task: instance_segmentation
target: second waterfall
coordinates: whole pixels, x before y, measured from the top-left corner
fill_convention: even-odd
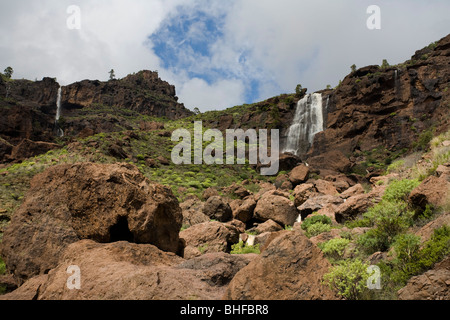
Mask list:
[[[57,106],[55,122],[56,133],[58,137],[63,137],[64,135],[64,131],[60,128],[59,123],[59,122],[61,115],[61,101],[62,89],[63,88],[59,87],[57,95]]]
[[[287,132],[287,140],[283,152],[288,152],[297,155],[301,155],[307,153],[313,142],[316,134],[324,130],[324,122],[322,100],[322,95],[315,93],[307,95],[298,102],[293,122]]]

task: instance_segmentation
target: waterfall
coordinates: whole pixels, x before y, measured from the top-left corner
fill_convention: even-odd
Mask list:
[[[61,96],[62,88],[60,87],[58,88],[57,99],[57,105],[56,120],[55,118],[56,123],[60,120],[61,112]]]
[[[62,137],[64,136],[64,132],[59,126],[59,122],[61,115],[61,101],[62,89],[60,86],[58,89],[57,98],[57,102],[56,104],[57,108],[56,112],[55,123],[56,133],[58,137]]]
[[[315,93],[306,96],[298,102],[294,119],[291,126],[287,132],[287,142],[283,152],[288,152],[297,155],[305,154],[311,146],[314,140],[316,134],[324,130],[324,123],[322,104],[322,95]]]

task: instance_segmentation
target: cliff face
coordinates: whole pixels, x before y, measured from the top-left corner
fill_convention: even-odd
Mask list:
[[[183,104],[179,104],[176,95],[174,86],[160,79],[157,72],[146,71],[142,71],[136,74],[130,75],[123,79],[104,82],[87,80],[78,82],[62,88],[62,107],[66,110],[74,110],[101,105],[114,106],[135,111],[141,114],[157,117],[164,117],[173,120],[188,116],[192,114]]]
[[[183,104],[179,104],[175,92],[175,87],[166,82],[161,80],[156,72],[142,71],[136,74],[130,75],[123,79],[105,82],[85,80],[62,88],[61,107],[62,105],[60,126],[64,131],[66,137],[77,137],[81,132],[93,134],[104,132],[111,132],[139,128],[139,121],[142,116],[163,117],[173,120],[188,116],[193,113],[185,108]],[[17,80],[7,80],[0,77],[0,151],[0,162],[8,162],[22,159],[11,156],[14,147],[19,145],[24,139],[34,141],[55,142],[56,136],[55,119],[56,115],[58,90],[60,86],[55,79],[45,78],[41,81]]]
[[[325,102],[328,98],[328,110],[326,130],[316,135],[313,146],[307,156],[312,157],[332,151],[338,150],[350,158],[356,152],[367,152],[382,146],[390,150],[400,150],[404,148],[410,148],[413,142],[417,140],[420,135],[428,130],[434,130],[437,134],[448,128],[449,120],[450,94],[450,35],[438,42],[416,52],[412,59],[400,65],[384,68],[377,66],[369,66],[358,70],[347,76],[336,90],[327,90],[322,92]]]

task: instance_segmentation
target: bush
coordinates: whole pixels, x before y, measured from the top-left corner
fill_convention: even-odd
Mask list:
[[[238,244],[232,245],[232,251],[229,253],[234,254],[246,254],[253,253],[260,254],[260,245],[258,244],[251,246],[246,245],[243,241],[240,241]]]
[[[319,223],[331,225],[332,223],[331,219],[328,217],[324,215],[312,215],[314,216],[307,217],[303,222],[301,226],[302,229],[306,231],[311,226],[317,223]]]
[[[387,169],[387,174],[394,173],[392,172],[397,172],[397,171],[405,166],[405,161],[403,160],[397,160],[389,165]]]
[[[423,249],[419,251],[420,243],[420,238],[413,235],[406,235],[399,237],[394,246],[397,256],[394,262],[392,280],[403,286],[413,276],[421,274],[432,268],[434,264],[439,262],[450,253],[450,226],[444,226],[435,230],[433,236],[423,245]]]
[[[395,180],[391,182],[386,190],[382,200],[393,201],[402,201],[400,200],[406,201],[410,193],[414,189],[421,183],[416,179],[412,180],[405,179],[401,180]]]
[[[331,258],[336,259],[341,259],[344,254],[347,247],[350,242],[350,239],[336,238],[327,242],[322,245],[322,250],[325,255]]]
[[[364,214],[365,221],[370,221],[375,227],[359,237],[357,243],[361,246],[363,250],[370,254],[377,251],[386,251],[394,241],[394,238],[405,230],[411,225],[414,212],[407,210],[408,204],[403,201],[396,202],[383,200],[383,201],[368,210],[368,212]]]
[[[367,281],[370,275],[367,273],[368,265],[364,263],[361,260],[357,259],[355,260],[344,260],[338,265],[331,268],[330,272],[324,275],[324,282],[329,286],[331,290],[335,290],[339,295],[348,300],[361,300],[366,290],[367,292]]]
[[[321,221],[310,226],[306,231],[306,235],[310,238],[318,235],[325,232],[329,232],[331,229],[331,225],[327,224],[323,224]]]

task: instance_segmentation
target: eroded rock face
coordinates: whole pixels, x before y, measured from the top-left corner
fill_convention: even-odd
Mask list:
[[[233,256],[223,253],[208,254],[191,260],[185,260],[171,253],[164,252],[152,245],[121,242],[102,244],[89,240],[82,240],[68,246],[59,261],[58,265],[47,274],[32,278],[17,290],[0,298],[7,300],[150,300],[219,300],[223,295],[227,285],[236,273],[253,259],[255,255],[245,255]],[[69,275],[67,271],[69,266],[78,266],[80,273],[80,285],[78,290],[71,290],[66,286]]]
[[[223,224],[214,220],[213,222],[207,222],[195,225],[187,229],[180,232],[180,237],[185,241],[186,245],[184,252],[184,257],[188,259],[199,256],[206,253],[219,252],[230,252],[231,245],[239,241],[234,239],[232,232]]]
[[[178,103],[178,99],[175,95],[175,87],[160,79],[157,72],[153,72],[144,70],[136,74],[127,76],[123,79],[119,80],[104,82],[87,80],[69,85],[63,88],[62,95],[63,108],[69,111],[86,107],[91,107],[96,104],[112,106],[117,105],[140,113],[157,117],[166,117],[170,119],[176,119],[193,114],[181,104]]]
[[[38,175],[32,180],[30,189],[22,206],[17,210],[4,234],[2,245],[2,253],[8,269],[19,279],[25,280],[35,275],[43,273],[55,267],[59,257],[67,246],[82,239],[89,239],[102,243],[121,241],[152,244],[165,251],[179,252],[179,232],[182,222],[182,216],[178,201],[167,187],[150,183],[138,170],[135,166],[126,164],[114,164],[108,165],[89,163],[55,166]]]
[[[407,64],[383,69],[378,66],[370,66],[362,68],[348,75],[337,89],[323,92],[324,98],[329,100],[326,128],[323,132],[317,134],[307,162],[313,167],[328,168],[343,172],[350,167],[342,155],[338,157],[336,151],[349,156],[356,150],[369,151],[381,146],[385,148],[399,150],[410,147],[412,143],[416,141],[421,132],[435,125],[438,132],[443,132],[448,125],[446,118],[450,96],[445,90],[450,80],[450,71],[448,67],[450,59],[450,34],[436,43],[435,47],[428,47],[417,52]],[[418,119],[413,127],[409,119]]]
[[[450,300],[450,292],[449,288],[450,284],[450,257],[448,257],[436,265],[433,269],[428,271],[421,275],[413,277],[408,281],[407,285],[398,292],[399,298],[401,300]]]
[[[277,191],[270,191],[265,193],[257,203],[254,214],[254,218],[263,221],[272,220],[284,226],[293,225],[298,217],[299,213],[297,209],[294,205],[290,200],[283,196]]]
[[[446,201],[446,197],[450,190],[450,182],[443,177],[431,176],[425,180],[416,188],[410,193],[409,197],[409,201],[413,204],[419,207],[425,208],[428,204],[437,207],[441,205]]]
[[[247,266],[239,271],[230,283],[223,299],[232,300],[327,300],[336,299],[335,294],[326,286],[322,284],[323,275],[328,272],[330,265],[320,250],[302,233],[294,231],[295,232],[281,232],[279,236],[272,241],[261,255],[256,258]]]
[[[203,213],[211,219],[217,220],[221,222],[226,222],[232,220],[233,214],[232,210],[229,204],[224,199],[219,196],[214,196],[209,198],[206,202],[203,207]]]

